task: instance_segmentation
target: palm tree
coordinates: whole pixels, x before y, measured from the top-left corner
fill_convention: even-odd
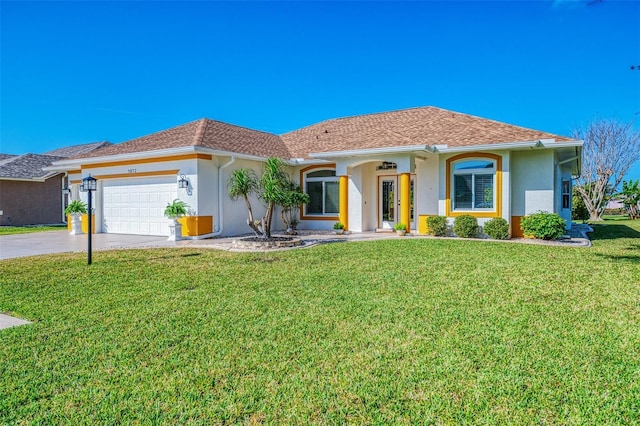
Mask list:
[[[247,223],[254,231],[258,236],[259,230],[254,219],[251,204],[249,200],[250,195],[259,191],[259,181],[253,170],[244,168],[234,170],[231,174],[228,186],[228,195],[232,200],[236,200],[241,197],[244,199],[248,210],[248,216]]]
[[[623,181],[622,191],[614,195],[614,197],[618,197],[623,203],[628,213],[630,219],[636,219],[640,218],[640,214],[638,210],[640,203],[640,181],[638,180],[635,181],[631,180],[629,181]]]
[[[261,199],[267,203],[267,210],[262,221],[262,230],[264,238],[271,238],[271,226],[273,215],[274,206],[283,204],[285,198],[286,186],[288,182],[288,175],[283,171],[284,162],[278,158],[271,157],[267,159],[260,181]]]
[[[280,159],[271,157],[266,161],[263,172],[259,180],[253,170],[243,168],[233,171],[228,186],[228,194],[234,200],[242,197],[245,201],[248,211],[248,218],[247,223],[254,231],[258,235],[265,239],[271,237],[271,226],[274,207],[277,205],[282,205],[285,200],[288,181],[287,174],[283,171],[284,161]],[[249,196],[255,193],[266,205],[266,211],[264,216],[259,221],[254,218]]]

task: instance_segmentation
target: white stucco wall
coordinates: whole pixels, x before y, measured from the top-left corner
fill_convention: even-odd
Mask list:
[[[437,215],[439,212],[439,201],[438,203],[440,178],[438,157],[434,155],[426,157],[424,160],[416,159],[416,185],[414,205],[416,210],[416,214],[431,215]]]
[[[349,177],[348,202],[349,202],[348,227],[351,232],[363,232],[363,209],[358,207],[363,205],[363,168],[361,167],[348,168]]]
[[[512,197],[511,214],[515,216],[522,216],[541,211],[554,212],[555,189],[554,176],[555,176],[554,155],[553,150],[530,150],[528,151],[514,151],[511,155],[511,193]]]
[[[214,231],[217,223],[217,199],[218,195],[217,174],[217,169],[220,162],[224,163],[226,159],[220,159],[215,157],[211,160],[197,160],[197,173],[190,176],[192,191],[192,195],[189,197],[187,189],[179,189],[179,194],[180,198],[190,199],[195,197],[198,209],[192,208],[192,214],[199,216],[212,216]]]

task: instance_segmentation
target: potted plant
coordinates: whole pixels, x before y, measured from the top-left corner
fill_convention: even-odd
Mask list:
[[[182,225],[177,219],[187,214],[188,204],[181,200],[175,199],[174,198],[173,202],[167,204],[164,212],[164,216],[172,220],[172,223],[169,225],[170,229],[169,241],[177,241],[182,239]]]
[[[396,223],[394,226],[394,228],[398,236],[403,236],[406,234],[407,226],[403,223]]]
[[[71,230],[70,235],[78,235],[83,233],[82,228],[82,223],[81,219],[82,215],[87,213],[87,205],[80,200],[73,200],[67,206],[64,211],[66,215],[71,217]]]
[[[336,234],[339,235],[343,234],[345,226],[340,222],[336,222],[333,226],[333,228]]]

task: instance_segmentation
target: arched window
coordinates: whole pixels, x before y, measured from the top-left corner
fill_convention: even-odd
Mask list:
[[[310,201],[305,207],[305,215],[310,216],[336,216],[339,211],[339,181],[334,169],[315,169],[304,174],[304,178],[305,192],[310,196]]]
[[[453,204],[453,210],[469,210],[474,211],[479,210],[490,211],[494,210],[495,202],[495,195],[496,191],[494,178],[496,169],[495,161],[482,159],[466,159],[453,163],[453,192],[452,196]]]
[[[502,157],[494,154],[477,152],[460,154],[446,160],[446,215],[455,217],[464,214],[469,214],[476,217],[499,217],[502,213],[502,181]]]

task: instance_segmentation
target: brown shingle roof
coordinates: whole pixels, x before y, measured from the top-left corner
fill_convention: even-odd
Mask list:
[[[495,144],[552,138],[559,142],[571,139],[561,136],[433,107],[422,107],[409,109],[327,120],[280,136],[205,118],[118,144],[107,146],[82,155],[77,158],[97,157],[193,146],[200,146],[218,150],[263,157],[275,156],[286,159],[295,158],[309,158],[308,153],[420,145],[445,145],[455,147]]]
[[[282,135],[282,138],[294,157],[307,157],[308,153],[315,152],[319,153],[346,150],[370,149],[401,146],[424,145],[444,145],[456,147],[493,144],[553,138],[557,141],[569,141],[566,137],[507,124],[495,121],[433,107],[422,107],[409,109],[328,120]]]
[[[275,135],[209,119],[204,118],[192,122],[121,143],[102,148],[80,156],[78,158],[98,157],[192,146],[200,146],[218,150],[263,157],[278,156],[282,158],[291,158],[280,137]]]

